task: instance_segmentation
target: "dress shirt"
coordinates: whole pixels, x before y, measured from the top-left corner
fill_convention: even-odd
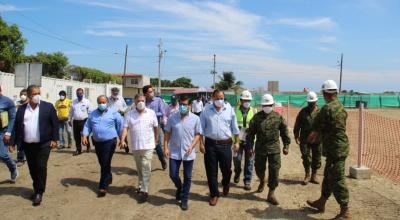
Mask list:
[[[146,150],[155,149],[154,127],[158,127],[158,123],[156,115],[154,111],[145,107],[144,111],[141,115],[134,107],[132,110],[128,112],[125,116],[124,123],[124,127],[129,129],[131,137],[133,150]]]
[[[25,111],[24,118],[24,142],[27,143],[39,143],[40,141],[39,118],[39,116],[40,102],[35,109],[32,109],[32,108],[29,102]]]
[[[199,113],[203,111],[203,103],[200,99],[200,101],[194,100],[192,103],[192,112],[195,113]]]
[[[153,97],[153,99],[152,100],[148,100],[146,97],[146,107],[154,111],[157,117],[159,123],[161,119],[162,119],[165,114],[165,105],[163,101],[160,97]]]
[[[225,103],[218,113],[215,107],[212,103],[206,107],[200,116],[200,119],[204,136],[216,140],[226,140],[232,137],[232,134],[237,135],[240,133],[237,122],[236,115],[233,108],[229,104]]]
[[[98,142],[107,141],[113,139],[117,137],[121,137],[123,125],[123,120],[120,114],[113,109],[107,109],[103,112],[97,109],[89,115],[88,119],[85,124],[83,131],[83,135],[88,136],[93,132],[93,139]]]
[[[79,99],[74,99],[72,103],[71,109],[69,113],[69,119],[70,121],[75,120],[83,120],[87,119],[92,109],[91,108],[91,104],[89,100],[85,98],[84,98],[80,101],[77,100]]]
[[[127,107],[127,105],[125,101],[122,96],[120,96],[117,98],[116,99],[111,96],[111,97],[108,98],[108,106],[109,108],[113,108],[115,111],[124,113],[126,111]]]
[[[202,134],[202,130],[201,126],[200,119],[196,114],[190,113],[181,120],[181,113],[174,113],[168,120],[165,130],[166,132],[170,133],[169,150],[170,148],[170,158],[176,160],[194,160],[196,156],[195,150],[193,150],[191,154],[187,156],[186,152],[187,148],[191,145],[195,136]]]

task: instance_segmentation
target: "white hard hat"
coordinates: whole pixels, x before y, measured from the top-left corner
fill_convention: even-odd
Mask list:
[[[316,93],[312,91],[311,91],[307,94],[307,98],[306,101],[309,102],[316,102],[318,101],[318,97]]]
[[[247,90],[244,90],[241,94],[241,95],[240,99],[245,100],[251,100],[253,99],[252,96],[251,92]]]
[[[262,98],[261,106],[262,105],[270,105],[274,104],[274,100],[273,96],[269,94],[265,94]]]
[[[322,87],[322,91],[326,92],[327,93],[337,93],[338,89],[337,85],[334,80],[327,80],[323,83]]]

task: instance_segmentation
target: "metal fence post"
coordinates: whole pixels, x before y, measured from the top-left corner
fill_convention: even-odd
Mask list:
[[[289,123],[289,122],[290,118],[289,120],[290,114],[290,96],[288,96],[287,109],[287,125],[290,126]]]
[[[359,168],[362,166],[362,159],[364,140],[364,103],[362,102],[360,102],[359,109],[359,123],[358,146],[358,162],[357,164]]]

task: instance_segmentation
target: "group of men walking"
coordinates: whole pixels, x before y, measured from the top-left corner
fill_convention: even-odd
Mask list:
[[[204,106],[200,98],[191,103],[187,96],[172,97],[170,106],[166,107],[161,98],[155,96],[151,85],[143,87],[143,94],[136,94],[133,107],[128,109],[122,98],[118,96],[118,90],[113,88],[112,97],[101,96],[97,98],[97,109],[92,109],[90,102],[84,98],[83,89],[77,89],[77,98],[71,103],[65,100],[66,92],[60,92],[60,100],[55,104],[57,112],[50,103],[40,100],[40,89],[35,86],[29,86],[27,93],[29,101],[20,107],[13,126],[15,108],[6,97],[0,95],[0,112],[8,111],[9,119],[8,126],[4,127],[1,134],[5,144],[13,145],[20,139],[26,154],[35,192],[33,199],[34,204],[40,205],[46,181],[47,160],[51,149],[57,146],[56,141],[60,140],[60,147],[66,146],[62,130],[72,123],[77,148],[74,156],[82,153],[81,144],[90,150],[89,138],[92,134],[92,140],[101,169],[98,197],[106,196],[108,186],[112,184],[111,161],[119,139],[119,147],[127,149],[127,136],[130,135],[131,145],[138,172],[138,182],[137,191],[140,202],[146,202],[148,197],[151,173],[152,154],[155,148],[163,170],[167,169],[167,159],[169,163],[169,175],[176,187],[176,198],[183,210],[187,210],[194,161],[196,157],[195,147],[199,145],[200,152],[204,154],[204,162],[210,194],[209,205],[216,206],[220,197],[218,178],[218,166],[222,174],[222,195],[228,197],[232,173],[232,160],[234,165],[233,181],[239,184],[242,169],[241,165],[244,156],[244,190],[251,190],[253,164],[260,183],[256,192],[262,193],[265,187],[265,171],[268,162],[268,176],[267,185],[269,189],[267,201],[275,206],[279,204],[274,191],[278,187],[281,162],[280,138],[283,143],[282,153],[287,156],[291,142],[286,122],[280,114],[274,111],[274,98],[269,94],[264,94],[261,103],[262,110],[257,112],[255,108],[251,106],[252,94],[246,90],[242,92],[239,105],[234,109],[226,100],[222,91],[214,90],[211,104]],[[342,208],[337,218],[348,218],[348,192],[344,179],[344,165],[348,152],[348,140],[345,132],[347,113],[337,99],[338,90],[335,81],[329,80],[322,85],[322,93],[326,103],[320,110],[317,105],[318,97],[313,91],[309,93],[306,100],[308,105],[300,111],[293,130],[296,143],[300,145],[305,173],[303,184],[310,182],[318,184],[317,171],[321,166],[321,154],[327,158],[322,185],[321,197],[315,201],[306,201],[309,205],[321,211],[325,211],[325,202],[332,193]],[[18,172],[11,160],[4,144],[2,144],[1,158],[8,164],[11,174],[11,179],[15,180]],[[184,175],[183,182],[179,176],[180,164],[183,164]],[[68,135],[68,147],[71,143],[71,139]]]

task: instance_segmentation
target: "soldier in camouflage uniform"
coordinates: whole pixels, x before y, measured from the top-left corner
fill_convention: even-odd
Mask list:
[[[281,165],[280,149],[279,136],[281,136],[283,143],[283,152],[286,156],[289,151],[290,140],[286,123],[282,116],[273,110],[274,101],[272,96],[268,94],[263,96],[262,105],[263,110],[254,115],[253,119],[250,122],[247,137],[247,142],[250,146],[254,146],[254,139],[256,138],[255,150],[250,149],[251,153],[255,155],[255,170],[260,182],[258,189],[258,193],[264,190],[266,164],[268,160],[268,183],[269,191],[267,201],[274,205],[278,205],[279,204],[274,194],[275,188],[278,186],[279,172]]]
[[[321,166],[321,143],[319,138],[315,143],[311,144],[307,142],[307,139],[312,130],[312,126],[315,116],[319,113],[319,109],[316,104],[318,100],[317,94],[314,92],[309,92],[307,96],[307,100],[308,106],[302,109],[297,116],[294,128],[293,130],[296,143],[300,145],[300,148],[302,156],[303,164],[305,171],[305,177],[302,185],[307,185],[309,182],[319,184],[317,177],[317,171]],[[310,167],[312,171],[311,180],[310,178]]]
[[[338,102],[337,95],[337,84],[332,80],[328,80],[323,83],[322,89],[326,105],[324,105],[315,119],[313,126],[314,131],[309,136],[308,141],[311,143],[315,142],[318,136],[321,136],[323,145],[322,153],[326,158],[326,163],[324,173],[324,177],[322,185],[321,196],[317,201],[306,201],[310,206],[315,208],[322,212],[325,210],[325,203],[332,193],[339,204],[341,208],[340,212],[335,219],[349,219],[350,215],[348,210],[349,194],[345,181],[345,161],[349,153],[349,142],[346,133],[346,124],[347,114],[342,104]]]

